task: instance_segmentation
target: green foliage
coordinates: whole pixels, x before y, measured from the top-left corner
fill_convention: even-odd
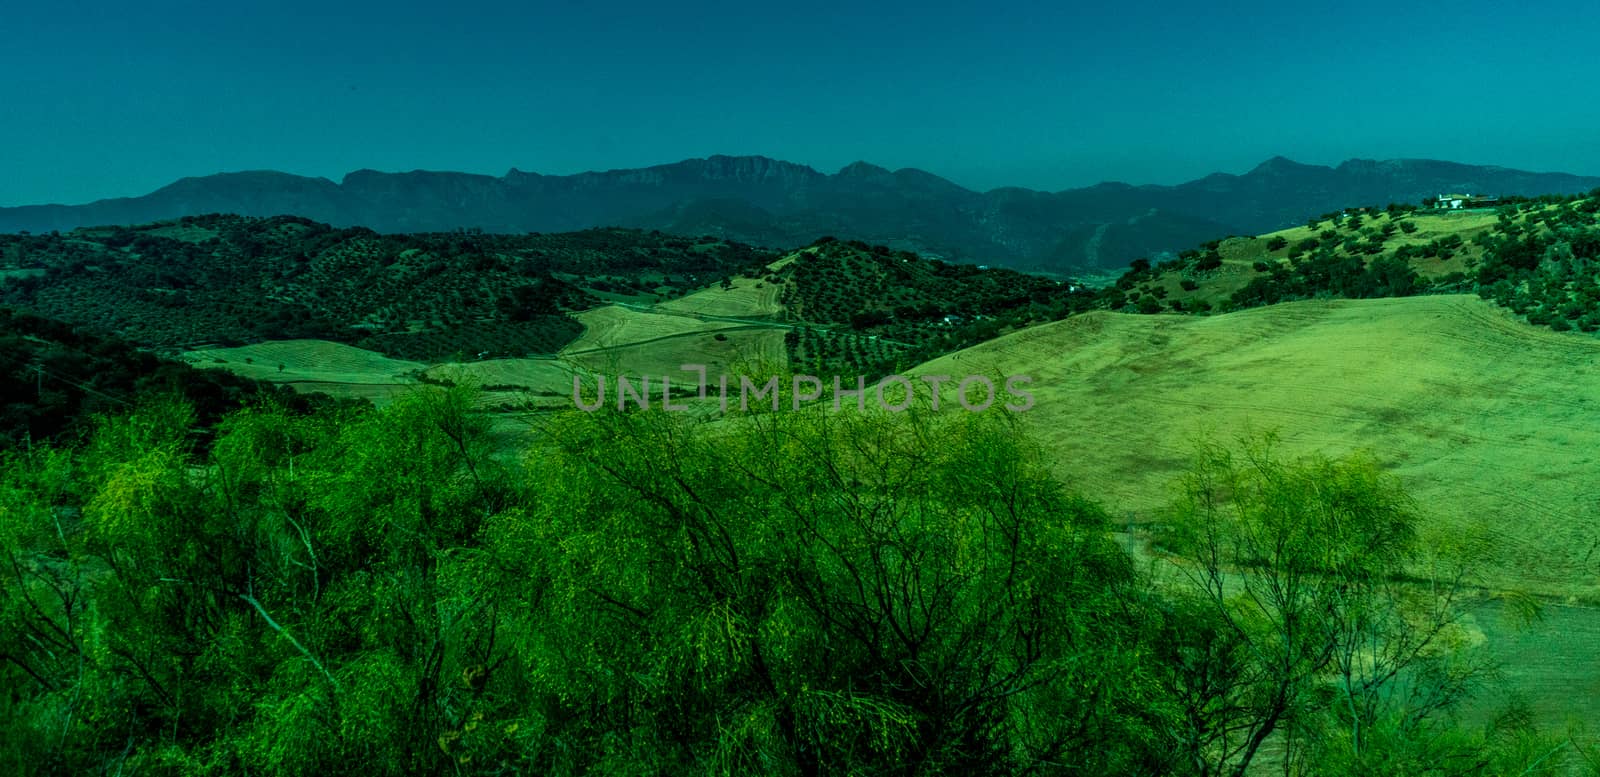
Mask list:
[[[734,773],[872,770],[890,762],[936,772],[992,773],[1066,754],[1104,764],[1122,753],[1100,751],[1086,733],[1120,725],[1097,709],[1062,702],[1127,694],[1091,667],[1126,626],[1112,605],[1112,592],[1132,574],[1126,560],[1105,537],[1099,509],[1058,489],[1006,426],[965,418],[950,423],[913,415],[904,422],[777,413],[753,418],[745,434],[708,436],[666,417],[638,415],[588,419],[562,431],[562,512],[529,521],[510,541],[515,560],[559,538],[574,554],[550,573],[567,628],[551,626],[545,662],[531,668],[565,718],[596,728],[596,753],[606,730],[626,751],[611,756],[675,771],[703,762],[728,764]],[[572,686],[593,689],[587,698],[564,699]],[[635,667],[631,676],[609,672],[614,665]]]
[[[1414,506],[1364,459],[1283,464],[1263,449],[1208,450],[1182,489],[1168,539],[1191,583],[1142,573],[1114,539],[1102,507],[1062,487],[1010,417],[997,414],[750,412],[711,422],[686,413],[562,414],[509,457],[468,389],[426,387],[381,410],[342,406],[307,415],[264,403],[227,416],[208,450],[190,442],[195,410],[177,399],[141,400],[133,413],[103,416],[84,446],[0,453],[0,769],[8,773],[321,774],[1239,774],[1269,736],[1292,732],[1290,774],[1371,773],[1385,765],[1469,756],[1507,774],[1563,761],[1526,730],[1481,737],[1451,729],[1446,716],[1478,674],[1453,627],[1458,573],[1419,586],[1396,573],[1457,568],[1450,542],[1419,536]]]
[[[1095,306],[1095,293],[1059,281],[1002,269],[987,269],[926,259],[911,253],[854,242],[829,241],[812,247],[784,269],[788,276],[781,295],[788,319],[817,327],[789,347],[790,362],[824,374],[883,375],[1037,322],[1052,321]]]
[[[210,427],[226,412],[265,398],[304,411],[316,404],[329,402],[325,396],[308,397],[218,370],[200,370],[141,351],[119,338],[96,336],[68,324],[0,307],[0,442],[23,447],[31,442],[74,438],[92,427],[95,414],[126,411],[141,396],[163,394],[183,397],[194,406],[201,442],[210,435],[202,429]]]
[[[214,214],[143,226],[77,230],[65,236],[0,235],[0,256],[25,255],[46,272],[23,283],[0,283],[0,301],[132,339],[143,346],[177,347],[214,342],[229,344],[271,339],[320,338],[359,345],[402,358],[444,359],[468,340],[471,354],[490,348],[514,356],[554,352],[582,330],[566,313],[598,304],[594,291],[641,299],[646,295],[677,296],[735,272],[762,269],[777,256],[746,246],[714,240],[707,242],[631,230],[597,229],[562,235],[489,235],[478,232],[384,235],[362,228],[336,229],[298,217],[250,218]]]
[[[1470,537],[1421,537],[1417,507],[1369,458],[1286,460],[1276,455],[1269,437],[1236,451],[1206,445],[1169,516],[1167,546],[1184,560],[1180,625],[1195,634],[1180,642],[1171,665],[1179,698],[1190,700],[1184,712],[1186,746],[1205,774],[1244,774],[1270,738],[1287,736],[1285,760],[1299,774],[1430,773],[1419,766],[1442,756],[1477,757],[1495,748],[1480,737],[1454,730],[1445,714],[1487,676],[1490,667],[1465,647],[1470,641],[1460,622],[1460,605],[1471,565],[1487,543]]]

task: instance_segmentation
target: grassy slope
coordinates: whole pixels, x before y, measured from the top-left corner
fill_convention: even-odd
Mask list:
[[[782,286],[759,279],[741,277],[734,281],[732,288],[724,289],[718,286],[691,293],[681,298],[665,301],[658,306],[660,310],[738,318],[759,319],[775,318],[784,311],[778,297]]]
[[[575,316],[585,327],[584,332],[563,350],[569,353],[616,347],[646,341],[658,340],[735,326],[731,323],[702,321],[688,316],[648,312],[615,306],[606,306],[582,312]]]
[[[271,341],[234,348],[211,348],[185,352],[184,358],[200,368],[222,368],[246,376],[334,395],[367,399],[381,404],[416,385],[418,373],[439,381],[471,381],[493,389],[485,401],[492,405],[520,401],[524,391],[539,395],[542,405],[569,401],[573,374],[650,375],[653,381],[663,373],[678,381],[690,377],[677,369],[684,363],[704,363],[714,373],[740,363],[784,363],[784,329],[696,318],[693,304],[681,304],[677,315],[647,312],[612,305],[576,314],[586,331],[554,359],[504,359],[430,364],[389,358],[375,352],[322,340]],[[706,306],[716,310],[743,312],[724,303]],[[708,292],[704,298],[715,302],[720,289]]]
[[[676,314],[647,312],[612,306],[593,310],[577,315],[586,328],[584,333],[561,353],[564,360],[587,369],[609,375],[688,377],[678,366],[689,363],[706,364],[710,370],[725,370],[740,361],[775,361],[782,364],[784,329],[697,318],[714,310],[740,312],[739,308],[720,303],[720,288],[690,296],[705,302],[706,310],[697,310],[696,299],[681,299]],[[721,311],[714,315],[730,315]]]
[[[188,351],[183,356],[200,367],[224,367],[243,376],[278,382],[307,381],[338,383],[400,384],[413,382],[407,375],[424,367],[420,362],[392,359],[371,351],[322,340],[304,339],[266,342],[231,348],[211,348]]]
[[[1338,453],[1368,448],[1402,480],[1439,526],[1488,531],[1500,549],[1487,582],[1546,594],[1600,599],[1594,474],[1600,464],[1600,425],[1592,422],[1600,405],[1600,341],[1518,324],[1508,313],[1472,296],[1434,296],[1398,299],[1293,303],[1214,317],[1140,316],[1096,312],[1021,332],[922,365],[917,374],[1025,373],[1034,377],[1038,404],[1025,418],[1053,454],[1061,476],[1142,520],[1151,520],[1199,434],[1225,439],[1243,432],[1277,430],[1289,451]]]
[[[1402,480],[1429,517],[1432,530],[1484,532],[1494,539],[1485,583],[1558,598],[1537,624],[1517,624],[1490,601],[1474,607],[1468,621],[1504,669],[1503,684],[1464,710],[1471,722],[1486,723],[1504,691],[1521,697],[1542,726],[1600,719],[1600,685],[1594,674],[1600,628],[1600,499],[1596,473],[1600,471],[1600,340],[1531,326],[1475,295],[1295,302],[1211,317],[1143,316],[1098,312],[1020,332],[925,364],[916,374],[1024,373],[1034,377],[1037,405],[1023,417],[1063,478],[1138,521],[1154,521],[1196,438],[1205,434],[1223,442],[1243,432],[1277,430],[1288,452],[1370,451]]]

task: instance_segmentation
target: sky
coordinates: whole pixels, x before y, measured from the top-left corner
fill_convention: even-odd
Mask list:
[[[0,52],[0,205],[73,203],[146,193],[182,177],[260,168],[338,179],[351,170],[452,170],[500,175],[511,168],[551,174],[647,166],[718,154],[761,154],[832,172],[853,161],[921,168],[976,190],[1015,185],[1052,191],[1107,181],[1173,184],[1218,171],[1240,173],[1275,155],[1320,165],[1352,158],[1425,158],[1600,175],[1600,21],[1589,2],[1522,4],[1466,0],[1317,3],[1263,2],[984,2],[816,0],[807,3],[602,0],[271,2],[13,0],[4,12],[6,34]]]

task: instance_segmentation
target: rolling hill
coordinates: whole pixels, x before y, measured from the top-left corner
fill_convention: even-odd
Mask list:
[[[855,241],[824,240],[783,255],[713,238],[690,239],[639,230],[603,229],[552,235],[489,235],[469,232],[381,235],[362,228],[337,229],[299,217],[261,218],[213,215],[128,227],[86,228],[50,235],[0,235],[0,301],[166,351],[188,350],[197,361],[253,359],[251,370],[274,380],[341,383],[298,353],[209,353],[214,349],[261,348],[274,341],[323,342],[336,355],[357,348],[420,365],[582,355],[591,367],[632,352],[626,363],[666,363],[645,351],[682,353],[671,366],[695,360],[691,340],[720,360],[750,357],[802,363],[822,375],[835,368],[877,376],[1030,323],[1053,320],[1093,304],[1093,294],[1070,283],[1000,268],[957,265]],[[388,367],[362,385],[391,385]],[[662,349],[636,348],[660,340]]]
[[[1288,453],[1370,451],[1399,478],[1442,530],[1486,533],[1497,548],[1488,584],[1592,601],[1600,598],[1600,528],[1596,527],[1595,471],[1600,471],[1600,340],[1528,326],[1485,300],[1461,294],[1396,299],[1301,301],[1206,317],[1093,312],[1011,334],[919,366],[914,375],[1031,375],[1037,405],[1021,416],[1050,452],[1062,479],[1127,510],[1130,523],[1156,522],[1168,485],[1188,464],[1195,440],[1207,435],[1228,443],[1236,434],[1278,432]]]
[[[328,397],[302,396],[245,374],[196,370],[178,360],[161,357],[125,340],[97,334],[71,324],[0,306],[0,450],[25,450],[45,441],[73,439],[93,429],[100,415],[125,412],[153,394],[179,395],[194,407],[197,436],[208,438],[211,426],[226,413],[257,401],[275,401],[304,412],[328,404]]]
[[[758,156],[715,156],[646,168],[553,176],[512,170],[502,176],[420,171],[404,173],[353,171],[338,182],[269,171],[238,172],[183,179],[150,194],[77,205],[36,205],[0,208],[0,232],[69,230],[84,226],[143,223],[220,212],[252,216],[300,215],[339,227],[362,226],[382,232],[444,232],[466,228],[508,233],[571,231],[604,226],[622,226],[777,247],[802,245],[829,234],[953,260],[1073,274],[1120,268],[1138,256],[1157,256],[1229,234],[1254,234],[1288,227],[1318,213],[1355,204],[1413,203],[1444,191],[1516,195],[1584,192],[1600,186],[1600,178],[1418,160],[1351,160],[1334,167],[1307,165],[1276,157],[1241,175],[1219,173],[1175,186],[1108,184],[1050,193],[1010,187],[979,193],[917,169],[889,170],[860,161],[829,175],[805,166]]]
[[[399,359],[437,362],[459,355],[516,357],[557,352],[583,330],[570,313],[614,301],[654,302],[704,287],[742,268],[764,269],[777,255],[718,240],[694,240],[632,230],[600,229],[561,235],[485,235],[467,232],[384,236],[363,228],[337,229],[299,217],[252,218],[216,214],[131,227],[86,228],[58,235],[0,235],[0,301],[124,337],[147,347],[188,348],[203,344],[234,346],[267,340],[320,339],[355,345]]]

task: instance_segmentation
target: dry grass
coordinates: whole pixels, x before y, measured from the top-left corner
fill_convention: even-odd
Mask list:
[[[1481,724],[1497,713],[1506,689],[1525,697],[1540,724],[1558,729],[1572,719],[1594,720],[1600,708],[1592,673],[1600,627],[1600,492],[1600,340],[1522,325],[1501,309],[1469,295],[1293,303],[1204,318],[1094,313],[1021,332],[921,366],[917,374],[1028,374],[1035,378],[1036,407],[1021,416],[1065,480],[1135,522],[1156,520],[1176,478],[1187,467],[1194,440],[1206,436],[1223,443],[1241,434],[1277,431],[1283,453],[1369,451],[1404,483],[1426,514],[1428,533],[1486,537],[1493,556],[1483,571],[1486,585],[1555,597],[1544,619],[1526,628],[1515,624],[1491,601],[1473,606],[1467,625],[1505,667],[1504,683],[1468,705],[1467,719]]]
[[[736,326],[732,323],[702,321],[689,316],[644,312],[610,304],[574,315],[585,326],[585,331],[563,349],[563,353],[574,353],[603,348],[612,348]]]
[[[674,380],[692,378],[691,374],[678,370],[682,364],[705,364],[711,374],[734,371],[742,364],[783,364],[786,359],[783,338],[785,331],[779,328],[734,325],[715,332],[697,332],[606,348],[564,353],[563,358],[583,368],[605,375],[654,376],[668,375]],[[727,339],[718,341],[718,333]]]
[[[660,303],[657,308],[664,311],[753,319],[761,319],[775,317],[783,311],[778,297],[782,287],[760,280],[740,277],[734,280],[733,288],[725,290],[719,287],[706,289],[675,299]]]
[[[1600,462],[1600,372],[1600,340],[1529,327],[1474,296],[1436,296],[1399,299],[1294,303],[1205,318],[1094,313],[1031,329],[922,365],[917,374],[1025,373],[1034,377],[1037,406],[1024,415],[1065,480],[1141,520],[1154,520],[1173,480],[1186,467],[1195,439],[1277,431],[1286,452],[1342,453],[1366,448],[1398,476],[1429,514],[1433,529],[1486,533],[1498,549],[1485,577],[1490,585],[1589,600],[1600,599],[1600,498],[1595,478]]]
[[[182,356],[199,367],[224,367],[243,376],[280,382],[312,381],[329,383],[402,384],[414,382],[410,376],[425,366],[421,363],[390,358],[374,352],[334,342],[305,339],[266,342],[233,348],[210,348],[185,352]]]
[[[322,340],[271,341],[233,348],[213,348],[188,351],[180,357],[201,368],[222,368],[245,377],[290,385],[298,391],[309,393],[325,393],[336,397],[365,399],[379,406],[386,405],[401,393],[414,390],[417,385],[414,376],[425,366],[421,363],[389,358],[380,354],[351,346]]]
[[[686,383],[693,376],[678,369],[683,364],[704,364],[713,375],[751,364],[780,365],[786,361],[782,327],[702,320],[687,312],[674,314],[643,312],[612,305],[576,314],[587,330],[555,359],[509,359],[431,365],[394,359],[351,346],[319,340],[274,341],[235,348],[213,348],[187,352],[184,357],[201,367],[224,368],[245,376],[291,385],[300,390],[366,399],[382,406],[401,392],[414,388],[418,374],[440,381],[469,382],[494,389],[484,395],[485,406],[569,404],[574,374],[671,376]],[[679,309],[701,312],[691,299]]]
[[[477,362],[441,364],[427,369],[426,374],[434,379],[448,379],[456,382],[469,381],[481,386],[512,386],[538,394],[570,394],[574,369],[570,363],[553,359],[497,359]]]
[[[695,304],[700,296],[724,293],[718,288],[679,299],[678,314],[642,312],[616,306],[593,309],[577,315],[587,328],[581,336],[561,352],[562,359],[576,367],[607,375],[683,375],[678,366],[689,363],[704,364],[712,371],[726,371],[741,363],[783,364],[787,359],[783,339],[785,328],[700,319],[693,314],[708,312]]]

